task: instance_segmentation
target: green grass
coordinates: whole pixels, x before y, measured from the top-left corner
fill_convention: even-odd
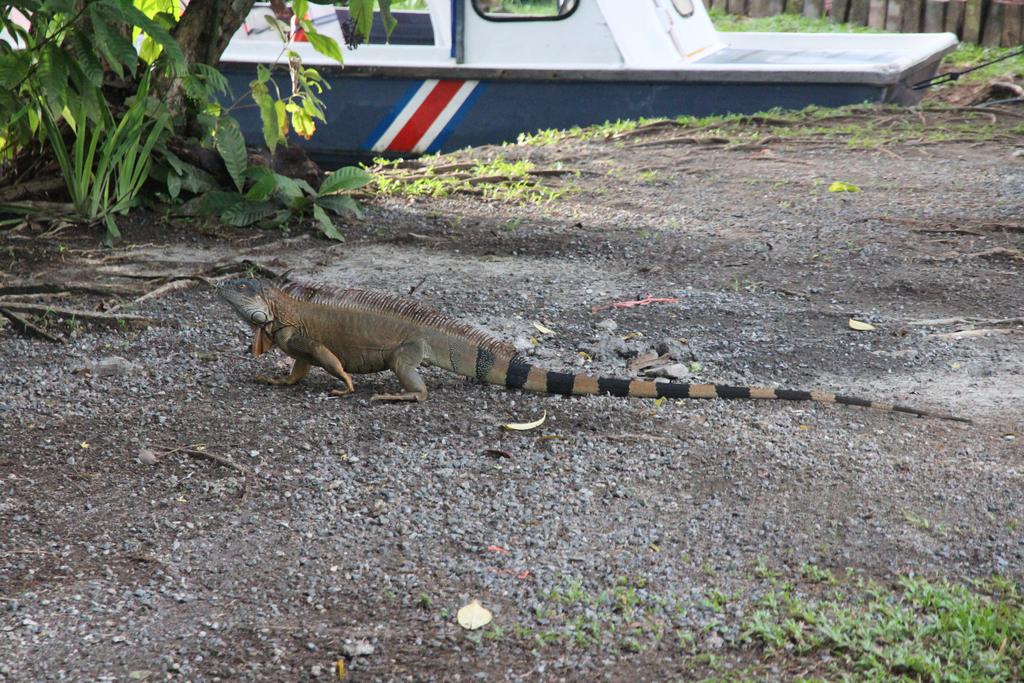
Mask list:
[[[883,105],[853,105],[832,109],[813,106],[799,111],[771,110],[752,115],[729,115],[702,117],[681,116],[671,120],[675,125],[657,132],[691,138],[697,143],[729,145],[756,144],[767,138],[785,141],[840,143],[856,149],[871,149],[902,142],[937,142],[952,140],[987,141],[1008,133],[1001,130],[982,112],[958,112],[953,117],[951,107],[939,104],[925,104],[918,107],[924,115],[908,116],[903,108]],[[607,139],[620,144],[629,142],[623,135],[647,125],[668,119],[642,119],[635,121],[619,121],[562,131],[544,130],[519,136],[519,144],[549,146],[565,139]],[[926,117],[931,111],[944,117],[940,122]]]
[[[828,678],[856,675],[859,680],[997,681],[1020,680],[1024,673],[1024,604],[1014,582],[1000,578],[970,586],[903,576],[894,588],[884,588],[872,583],[856,582],[821,598],[811,598],[788,589],[771,591],[761,599],[759,608],[745,620],[742,631],[747,642],[790,664],[804,665]]]
[[[479,195],[486,199],[505,202],[542,204],[556,200],[571,190],[567,187],[555,187],[545,184],[545,177],[532,175],[536,168],[532,162],[523,160],[507,161],[500,155],[490,160],[475,160],[461,164],[455,169],[437,163],[440,158],[437,154],[419,158],[420,165],[414,168],[405,168],[400,160],[375,159],[374,173],[376,189],[380,194],[439,198],[461,193]]]
[[[727,13],[717,9],[713,9],[708,12],[711,19],[717,30],[729,32],[795,32],[820,33],[881,32],[876,29],[866,27],[834,22],[825,18],[810,19],[796,14],[782,14],[769,17],[757,18],[744,17]]]
[[[801,680],[930,681],[1024,681],[1024,604],[1019,583],[1003,576],[964,584],[905,575],[887,587],[864,578],[852,569],[838,575],[812,564],[803,564],[794,585],[760,562],[751,577],[760,577],[745,593],[729,594],[710,587],[697,596],[660,591],[641,576],[621,576],[603,587],[569,576],[542,593],[531,614],[512,623],[496,624],[471,640],[478,645],[505,640],[517,641],[530,647],[576,648],[628,655],[654,650],[677,658],[687,671],[726,675],[725,680],[759,680],[770,671],[800,672]]]

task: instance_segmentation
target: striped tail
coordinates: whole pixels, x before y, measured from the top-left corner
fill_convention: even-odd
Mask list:
[[[683,399],[754,399],[821,402],[864,407],[882,411],[908,413],[912,415],[971,423],[970,419],[932,412],[906,406],[825,392],[722,385],[718,384],[696,384],[598,377],[551,371],[530,364],[517,354],[509,360],[505,369],[500,362],[487,368],[488,372],[476,374],[479,378],[490,383],[537,393],[568,395],[595,395],[608,394],[619,397]]]

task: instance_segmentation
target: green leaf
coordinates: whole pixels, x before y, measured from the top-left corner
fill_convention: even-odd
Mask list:
[[[273,98],[270,95],[265,82],[253,81],[251,85],[251,94],[259,109],[262,125],[262,129],[264,140],[271,153],[275,151],[277,144],[284,140],[284,133],[280,128]]]
[[[853,193],[861,191],[859,187],[855,185],[841,181],[834,181],[829,185],[828,190],[830,192],[849,192]]]
[[[357,32],[361,35],[364,41],[368,41],[372,27],[373,18],[374,0],[350,0],[349,4],[350,16],[351,20],[355,23]]]
[[[224,212],[238,203],[244,201],[243,197],[237,193],[221,191],[211,191],[200,196],[195,204],[188,208],[194,208],[196,213],[203,215],[220,215]],[[193,205],[190,201],[189,205]]]
[[[104,71],[94,47],[88,40],[83,32],[75,31],[68,36],[69,47],[80,69],[94,87],[102,87]]]
[[[289,24],[278,19],[274,16],[269,14],[264,16],[269,25],[277,34],[282,43],[289,43],[290,29],[291,31]]]
[[[379,9],[387,40],[390,41],[390,36],[397,25],[397,20],[391,15],[391,0],[378,0]]]
[[[243,227],[257,222],[275,213],[277,208],[273,202],[265,201],[252,201],[245,200],[238,202],[221,213],[219,217],[221,222],[238,227]]]
[[[248,165],[248,156],[243,136],[236,122],[229,117],[225,116],[218,120],[215,136],[215,146],[223,159],[226,167],[239,192],[242,191],[245,171]]]
[[[142,29],[144,33],[163,48],[165,54],[170,61],[172,73],[179,74],[185,73],[187,65],[180,46],[167,29],[159,22],[151,18],[127,2],[119,2],[120,9],[129,23]]]
[[[331,195],[333,196],[320,197],[315,200],[316,204],[340,216],[351,215],[358,217],[362,217],[362,212],[357,202],[350,195]]]
[[[106,233],[102,243],[109,248],[118,240],[121,238],[121,234],[116,223],[111,214],[104,215],[104,221],[106,228]]]
[[[7,89],[19,84],[29,71],[31,67],[31,53],[27,51],[18,51],[0,55],[0,87]]]
[[[291,121],[292,127],[297,134],[306,139],[310,139],[316,130],[316,126],[311,116],[301,108],[295,107],[292,111]]]
[[[373,176],[361,168],[352,166],[348,166],[339,169],[327,176],[320,185],[319,192],[320,197],[333,194],[344,191],[356,189],[369,183],[373,180]]]
[[[336,61],[340,64],[343,64],[343,58],[342,53],[337,41],[330,37],[316,32],[312,22],[306,21],[301,22],[306,30],[307,39],[316,51],[325,56]]]
[[[286,176],[279,174],[274,174],[279,192],[287,199],[285,203],[291,205],[304,196],[302,190],[296,181]]]
[[[326,212],[320,206],[313,204],[313,215],[324,235],[331,239],[341,242],[343,242],[344,238],[334,225],[333,222]]]
[[[63,109],[68,86],[68,70],[63,51],[51,42],[43,50],[39,58],[38,73],[39,81],[43,88],[43,93],[53,111],[59,111]]]
[[[166,183],[169,195],[172,199],[176,199],[180,194],[182,187],[182,178],[175,173],[171,172],[167,174]]]
[[[300,20],[305,19],[308,12],[308,0],[293,0],[292,5],[292,9],[296,17]]]
[[[289,129],[288,124],[288,120],[285,101],[284,103],[281,99],[274,102],[274,109],[277,119],[277,123],[283,139],[287,134]]]
[[[311,197],[315,197],[317,193],[307,181],[301,178],[293,178],[296,185],[302,189],[305,194]]]
[[[265,173],[261,174],[245,194],[246,199],[257,201],[267,200],[277,189],[278,185],[275,174],[265,169]]]
[[[120,77],[124,76],[125,67],[131,74],[135,71],[138,61],[138,56],[132,43],[119,32],[116,28],[109,25],[105,16],[105,12],[111,12],[110,7],[100,1],[89,5],[89,14],[93,30],[95,34],[95,43],[111,69]]]

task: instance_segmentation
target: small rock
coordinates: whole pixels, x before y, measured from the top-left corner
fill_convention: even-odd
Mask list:
[[[671,359],[679,361],[692,360],[693,354],[687,345],[677,339],[667,337],[658,341],[655,349],[659,355],[668,355]]]
[[[343,654],[350,659],[362,656],[368,656],[374,654],[375,650],[374,646],[366,641],[356,641],[351,643],[346,642],[342,647]]]
[[[618,327],[618,323],[614,320],[609,318],[601,321],[596,324],[597,328],[605,330],[609,332],[614,332]]]
[[[152,449],[146,448],[139,450],[138,459],[141,463],[149,465],[155,465],[160,460],[157,452]]]
[[[137,369],[137,366],[123,357],[115,356],[105,358],[101,359],[92,364],[89,368],[90,373],[95,377],[105,377],[123,375],[133,372]]]
[[[642,374],[651,377],[663,377],[671,379],[684,379],[690,376],[689,367],[681,363],[671,364],[656,366],[645,369]]]
[[[322,675],[323,671],[323,667],[320,665],[312,665],[310,669],[311,675],[318,678]]]

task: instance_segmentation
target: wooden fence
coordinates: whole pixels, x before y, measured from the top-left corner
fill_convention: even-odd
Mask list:
[[[739,15],[754,17],[767,17],[787,12],[814,18],[826,16],[835,21],[905,33],[953,31],[962,40],[987,46],[1015,47],[1024,44],[1024,0],[710,0],[712,8]]]

